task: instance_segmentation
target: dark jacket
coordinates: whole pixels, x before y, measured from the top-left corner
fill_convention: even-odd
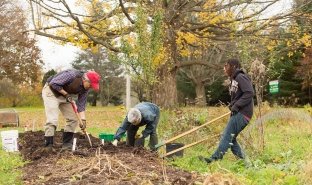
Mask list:
[[[152,103],[147,102],[143,102],[138,104],[133,108],[138,108],[141,113],[142,117],[141,121],[138,125],[138,127],[145,125],[146,125],[146,127],[142,132],[143,137],[145,138],[149,136],[150,134],[155,133],[156,133],[156,128],[159,120],[160,112],[158,106]],[[131,124],[128,120],[127,116],[126,116],[120,127],[118,129],[114,137],[114,139],[120,140],[121,136],[126,132]]]
[[[231,83],[229,87],[229,91],[231,96],[231,100],[230,107],[231,111],[239,112],[250,119],[252,117],[253,113],[253,100],[254,92],[251,80],[250,79],[242,70],[236,70],[234,74],[232,75],[231,79]]]

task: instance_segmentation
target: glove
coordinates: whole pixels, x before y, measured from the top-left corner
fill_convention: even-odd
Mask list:
[[[144,141],[145,141],[144,137],[142,137],[140,138],[135,140],[135,146],[140,147],[144,147]]]
[[[81,130],[85,130],[86,128],[86,120],[84,119],[80,120],[82,121],[82,125],[78,125],[80,126]]]
[[[74,100],[72,98],[71,95],[67,94],[66,94],[65,97],[66,101],[70,103]]]
[[[117,147],[118,140],[116,138],[112,143],[113,145]]]
[[[231,111],[231,116],[233,116],[237,114],[239,112],[235,111]]]
[[[230,111],[231,109],[231,116],[233,116],[237,114],[239,110],[236,106],[233,105],[233,107],[232,105]]]

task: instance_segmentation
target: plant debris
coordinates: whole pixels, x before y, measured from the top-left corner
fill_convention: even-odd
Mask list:
[[[30,161],[23,168],[23,184],[38,184],[53,185],[66,184],[70,185],[97,184],[120,184],[124,185],[129,184],[142,184],[146,185],[153,184],[194,184],[199,178],[197,174],[194,174],[165,165],[166,162],[159,158],[157,153],[148,150],[144,148],[130,147],[123,142],[117,148],[110,143],[101,144],[100,140],[90,135],[93,146],[91,149],[87,139],[83,134],[79,133],[75,134],[77,141],[77,150],[73,152],[69,151],[62,151],[61,146],[62,136],[62,132],[57,132],[54,139],[55,142],[52,150],[47,150],[44,146],[44,131],[37,132],[29,132],[21,133],[19,137],[19,143],[20,151],[25,160]]]

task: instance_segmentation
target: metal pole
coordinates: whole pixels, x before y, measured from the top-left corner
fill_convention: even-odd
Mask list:
[[[130,88],[131,82],[130,75],[127,74],[126,77],[126,108],[128,111],[131,107],[131,86]]]

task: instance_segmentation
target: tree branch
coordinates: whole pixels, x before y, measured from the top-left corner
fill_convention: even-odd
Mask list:
[[[135,22],[130,16],[127,11],[126,11],[124,6],[122,0],[119,0],[120,8],[121,6],[122,11],[130,22],[133,24],[135,24]]]
[[[89,33],[89,32],[85,30],[80,21],[78,17],[72,14],[72,12],[65,0],[62,0],[62,1],[64,5],[68,11],[71,17],[75,20],[80,31],[83,33],[89,38],[96,44],[100,44],[112,51],[117,52],[121,51],[117,48],[116,48],[105,42],[96,38]]]

